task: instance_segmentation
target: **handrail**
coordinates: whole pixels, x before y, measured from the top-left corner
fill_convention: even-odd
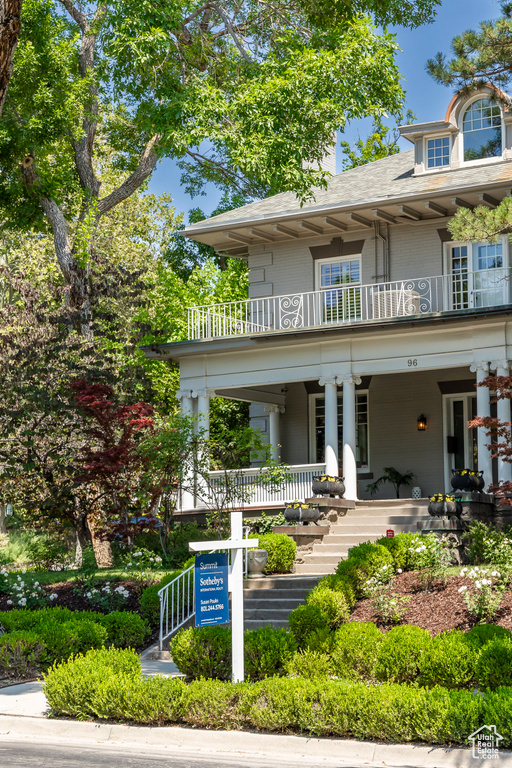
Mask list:
[[[510,303],[509,269],[497,268],[478,271],[466,271],[437,276],[405,279],[386,283],[333,285],[317,291],[249,299],[234,302],[190,307],[188,311],[188,339],[208,339],[329,325],[349,325],[362,322],[452,311],[461,311],[478,307],[492,307]]]
[[[162,587],[158,592],[160,604],[159,650],[163,651],[163,643],[190,620],[194,617],[196,612],[195,595],[194,565],[191,565],[170,582]],[[247,576],[247,549],[244,549],[244,572]],[[246,526],[244,530],[244,538],[248,538],[250,529]],[[221,551],[221,548],[211,550],[210,554]],[[230,554],[234,550],[228,550]]]

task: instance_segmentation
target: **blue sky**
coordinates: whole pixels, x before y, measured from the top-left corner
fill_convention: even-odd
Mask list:
[[[501,9],[497,0],[445,0],[437,13],[435,23],[412,30],[398,28],[394,30],[402,52],[398,54],[397,61],[404,80],[404,88],[406,92],[406,107],[412,109],[419,122],[442,119],[452,95],[452,90],[435,83],[425,71],[425,62],[439,51],[449,55],[451,39],[466,29],[474,28],[483,20],[497,18]],[[173,198],[177,211],[187,213],[192,207],[200,207],[208,214],[214,209],[219,197],[214,187],[208,187],[208,195],[191,198],[179,185],[179,172],[172,160],[164,160],[159,164],[150,181],[149,190],[156,194],[169,193]],[[360,135],[366,137],[371,121],[363,121],[349,125],[343,138],[351,143]],[[402,149],[408,149],[411,145],[404,140]],[[338,170],[340,170],[340,161],[338,152]]]

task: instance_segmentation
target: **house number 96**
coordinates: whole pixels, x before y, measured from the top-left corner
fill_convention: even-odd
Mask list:
[[[408,359],[408,363],[407,361],[408,367],[417,367],[418,363],[417,357],[413,359]]]

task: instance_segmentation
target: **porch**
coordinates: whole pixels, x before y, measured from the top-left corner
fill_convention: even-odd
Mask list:
[[[348,326],[375,321],[390,320],[421,315],[434,315],[446,312],[464,313],[467,309],[499,307],[510,303],[510,268],[493,268],[479,271],[463,270],[440,276],[415,278],[383,283],[338,285],[320,290],[302,293],[258,298],[220,304],[193,307],[188,309],[188,340],[209,339],[329,326]]]

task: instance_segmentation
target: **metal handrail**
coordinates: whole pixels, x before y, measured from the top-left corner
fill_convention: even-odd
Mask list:
[[[162,587],[158,592],[160,603],[160,615],[159,648],[163,651],[163,643],[196,615],[195,595],[194,566],[193,564],[170,582]],[[247,549],[244,549],[244,573],[247,577]],[[248,538],[250,529],[245,525],[244,530],[244,538]],[[211,550],[210,554],[224,550],[219,548]],[[231,557],[232,550],[228,550]]]

